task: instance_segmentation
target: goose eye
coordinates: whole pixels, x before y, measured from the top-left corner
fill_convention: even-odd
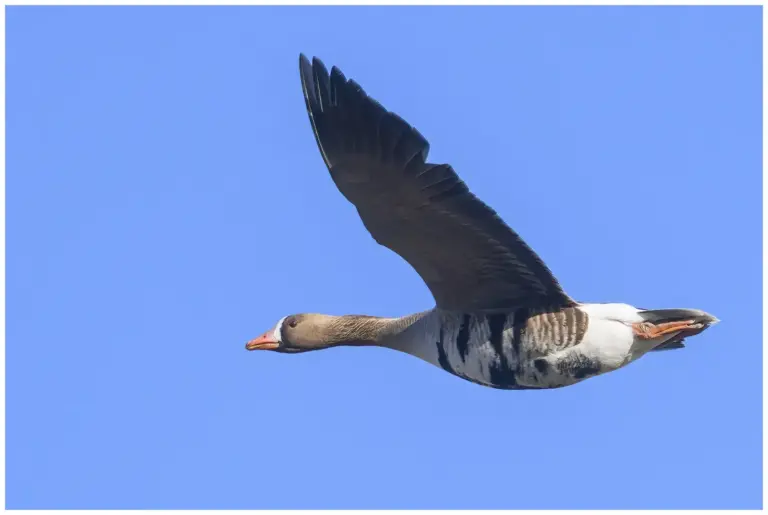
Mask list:
[[[288,326],[292,328],[295,328],[297,324],[297,321],[295,317],[291,317],[287,322]]]

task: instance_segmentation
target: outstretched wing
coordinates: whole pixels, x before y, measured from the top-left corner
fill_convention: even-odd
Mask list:
[[[564,292],[551,272],[533,251],[493,210],[472,194],[450,165],[426,163],[429,145],[425,138],[405,121],[368,96],[358,84],[346,78],[338,68],[332,68],[330,75],[321,61],[315,57],[311,63],[301,54],[300,72],[304,95],[312,126],[322,156],[338,189],[356,208],[366,228],[378,243],[396,252],[414,267],[430,289],[439,308],[467,312],[506,310],[524,306],[548,306],[573,305],[574,301]]]

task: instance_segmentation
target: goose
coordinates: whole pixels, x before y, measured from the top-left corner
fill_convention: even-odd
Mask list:
[[[415,356],[455,376],[486,387],[509,390],[562,388],[623,367],[650,352],[684,348],[684,339],[700,333],[720,320],[697,309],[642,309],[623,303],[580,303],[571,298],[538,255],[491,208],[474,195],[449,164],[428,163],[429,142],[403,118],[385,108],[334,66],[329,73],[322,60],[299,55],[299,68],[302,90],[310,122],[322,158],[341,194],[354,205],[364,225],[375,241],[398,254],[416,270],[434,296],[435,308],[398,318],[353,315],[336,316],[314,313],[291,314],[280,319],[275,326],[246,344],[246,350],[267,350],[283,353],[298,353],[340,346],[382,346]]]

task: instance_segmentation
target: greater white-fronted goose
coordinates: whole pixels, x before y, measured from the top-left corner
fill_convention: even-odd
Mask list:
[[[347,315],[297,314],[281,318],[275,327],[245,345],[248,350],[262,349],[288,353],[316,350],[343,345],[383,346],[411,354],[471,382],[500,389],[541,389],[563,387],[624,366],[650,351],[682,348],[684,338],[697,334],[718,321],[715,317],[697,309],[646,310],[619,303],[578,303],[566,294],[547,266],[493,210],[473,195],[450,165],[427,163],[429,144],[423,136],[397,115],[388,111],[334,66],[330,73],[319,59],[299,58],[302,88],[311,124],[321,154],[339,191],[355,206],[367,230],[378,243],[394,251],[414,267],[435,297],[435,309],[399,318]]]

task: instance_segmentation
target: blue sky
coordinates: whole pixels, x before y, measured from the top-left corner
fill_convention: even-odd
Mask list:
[[[29,8],[7,9],[7,508],[759,508],[762,502],[761,293],[761,8]],[[509,392],[478,387],[404,354],[382,349],[338,349],[292,356],[244,351],[244,344],[287,314],[304,311],[396,316],[432,307],[428,289],[401,258],[376,244],[329,178],[311,133],[298,78],[298,52],[319,56],[359,82],[376,99],[414,124],[432,142],[431,160],[451,163],[475,193],[496,209],[547,262],[571,296],[584,301],[621,301],[648,308],[696,307],[718,315],[723,323],[690,341],[688,349],[648,356],[622,370],[561,390]]]

